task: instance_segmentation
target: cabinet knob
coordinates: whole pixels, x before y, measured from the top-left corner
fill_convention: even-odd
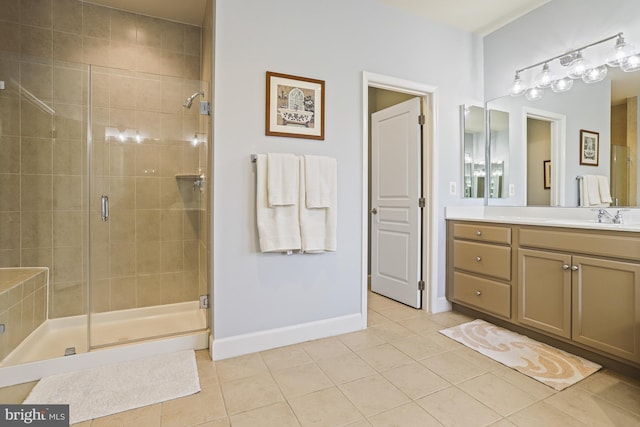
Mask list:
[[[565,264],[562,266],[563,271],[564,270],[568,270],[570,267],[569,265]]]
[[[579,268],[580,267],[573,265],[575,266],[571,266],[571,270],[573,271],[577,271]]]
[[[480,230],[476,231],[476,235],[479,236],[483,235],[482,234],[482,232],[483,231]]]
[[[481,296],[481,291],[477,290],[476,293],[477,296]]]
[[[481,260],[481,257],[479,256],[477,256],[475,260],[478,262],[482,261]]]

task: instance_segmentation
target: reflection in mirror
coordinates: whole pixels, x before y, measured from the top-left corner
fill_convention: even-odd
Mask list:
[[[484,197],[485,163],[485,143],[484,120],[484,108],[477,106],[461,105],[461,126],[463,163],[462,167],[464,188],[463,197],[468,198],[480,198]]]
[[[490,164],[489,198],[503,198],[505,193],[504,190],[504,184],[507,178],[505,167],[505,162],[509,155],[509,114],[508,112],[487,108],[489,115],[489,135],[491,159]]]

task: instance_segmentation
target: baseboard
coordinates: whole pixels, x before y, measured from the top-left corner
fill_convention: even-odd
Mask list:
[[[213,360],[220,360],[266,350],[346,333],[362,330],[362,315],[358,313],[314,322],[234,336],[214,339],[213,344]]]
[[[436,313],[444,312],[453,310],[452,309],[452,304],[445,298],[447,297],[437,297],[433,302],[431,312],[435,314]]]

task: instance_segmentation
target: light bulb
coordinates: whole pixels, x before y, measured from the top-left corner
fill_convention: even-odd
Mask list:
[[[585,73],[585,72],[591,68],[591,64],[586,60],[582,56],[581,52],[577,52],[576,56],[573,63],[570,67],[567,73],[567,76],[573,79],[583,78],[582,77]]]
[[[636,52],[633,46],[625,42],[621,34],[620,34],[616,40],[616,44],[613,50],[606,60],[606,64],[612,67],[616,67],[621,66],[627,57],[631,56]]]
[[[626,72],[631,72],[640,70],[640,53],[637,53],[633,55],[628,57],[623,61],[621,65],[621,69]]]
[[[535,81],[535,85],[539,88],[545,88],[550,87],[554,79],[547,63],[545,63],[541,72],[536,76]]]
[[[519,96],[525,93],[526,89],[526,87],[524,83],[520,77],[518,72],[517,71],[510,90],[510,95],[513,96]]]
[[[606,65],[599,65],[601,66],[594,67],[587,70],[582,77],[582,80],[586,83],[594,83],[602,81],[606,77],[608,69]]]
[[[565,77],[560,79],[553,81],[551,87],[552,91],[556,93],[560,93],[565,92],[571,89],[573,84],[573,80],[567,77]]]
[[[534,101],[538,100],[542,98],[544,93],[543,89],[537,88],[538,87],[533,87],[529,89],[528,89],[525,94],[525,98],[530,101]]]

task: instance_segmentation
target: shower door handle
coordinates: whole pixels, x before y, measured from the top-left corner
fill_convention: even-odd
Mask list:
[[[109,203],[108,196],[102,194],[101,199],[101,219],[103,222],[108,221],[109,217]]]

